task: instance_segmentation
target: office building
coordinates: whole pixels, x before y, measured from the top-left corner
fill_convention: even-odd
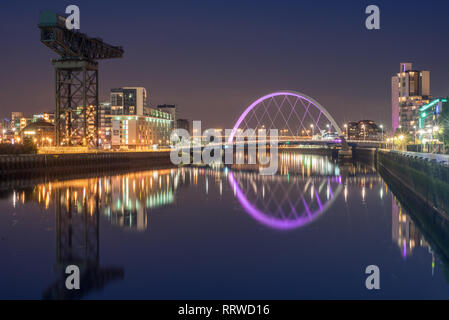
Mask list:
[[[412,131],[418,124],[418,112],[420,107],[430,102],[430,71],[424,71],[414,70],[411,63],[400,63],[400,71],[397,75],[392,77],[392,126],[394,131],[399,128],[404,131]]]

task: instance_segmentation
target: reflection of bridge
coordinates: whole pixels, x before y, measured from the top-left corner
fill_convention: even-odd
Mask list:
[[[248,179],[244,179],[244,176],[236,179],[233,172],[229,172],[229,182],[234,191],[236,197],[246,212],[259,222],[272,228],[283,230],[293,229],[304,226],[315,220],[329,208],[342,190],[341,181],[341,177],[329,177],[326,179],[322,179],[315,184],[314,179],[301,180],[302,183],[294,182],[286,184],[282,183],[276,183],[273,186],[273,181],[265,180],[261,175],[250,175]],[[324,191],[325,195],[321,195]]]
[[[260,176],[256,166],[240,165],[234,166],[232,170],[219,170],[206,167],[192,169],[198,175],[212,175],[216,181],[219,181],[221,193],[221,180],[228,180],[231,189],[235,197],[244,211],[255,220],[268,227],[280,230],[289,230],[302,227],[314,221],[330,209],[340,194],[344,194],[346,200],[348,185],[356,186],[364,192],[365,188],[371,189],[375,185],[380,184],[381,180],[373,167],[366,165],[356,165],[348,164],[341,166],[336,163],[329,157],[303,154],[299,152],[280,152],[279,157],[279,169],[277,174],[269,176]]]

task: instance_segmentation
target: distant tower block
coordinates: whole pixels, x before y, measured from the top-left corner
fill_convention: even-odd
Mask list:
[[[55,98],[56,102],[55,123],[55,138],[57,146],[66,145],[98,145],[98,64],[96,60],[122,57],[124,52],[122,47],[108,45],[98,38],[91,38],[82,33],[66,29],[64,17],[51,12],[43,12],[40,16],[39,28],[41,29],[41,42],[62,57],[52,61],[55,69]]]

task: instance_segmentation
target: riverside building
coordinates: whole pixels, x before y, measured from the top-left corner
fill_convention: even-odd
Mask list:
[[[413,70],[412,63],[400,63],[400,72],[396,75],[392,77],[392,126],[394,131],[399,128],[404,131],[408,131],[412,132],[418,124],[419,110],[420,107],[429,103],[430,101],[430,71]]]

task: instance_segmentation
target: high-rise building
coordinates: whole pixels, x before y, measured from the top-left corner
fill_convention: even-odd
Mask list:
[[[392,77],[392,126],[394,131],[398,128],[409,131],[414,130],[418,124],[419,108],[424,105],[430,102],[430,71],[424,71],[414,70],[411,63],[400,63],[400,71],[397,75]]]
[[[112,89],[110,95],[111,110],[111,114],[116,115],[136,115],[141,116],[145,114],[144,109],[145,111],[147,96],[147,92],[145,88],[141,87],[124,87],[122,88]]]

